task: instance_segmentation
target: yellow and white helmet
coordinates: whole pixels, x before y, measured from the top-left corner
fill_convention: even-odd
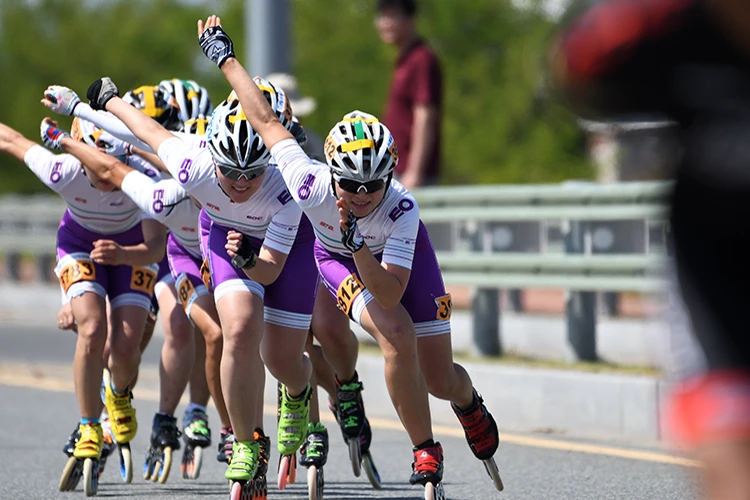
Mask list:
[[[171,131],[182,131],[182,123],[179,116],[179,110],[176,105],[176,101],[162,89],[156,86],[145,85],[129,91],[123,96],[123,100],[135,107],[147,115],[155,120],[167,129]]]
[[[214,108],[207,90],[203,87],[193,80],[186,80],[174,78],[170,80],[164,80],[159,83],[159,87],[173,99],[179,111],[179,117],[183,124],[183,132],[191,134],[202,135],[206,133],[207,122]]]
[[[373,180],[384,179],[392,173],[398,162],[398,151],[393,137],[388,128],[384,125],[373,115],[359,111],[354,111],[344,116],[343,120],[337,123],[331,130],[325,141],[324,146],[326,161],[330,167],[335,180],[349,179],[364,183]]]

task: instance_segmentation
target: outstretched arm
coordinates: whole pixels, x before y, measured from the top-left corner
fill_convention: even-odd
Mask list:
[[[79,96],[70,88],[57,85],[51,85],[45,90],[42,104],[52,111],[59,114],[78,117],[86,120],[109,133],[113,136],[125,142],[141,149],[150,150],[149,146],[138,138],[125,124],[116,117],[102,113],[98,113],[87,104],[81,102]]]
[[[232,41],[222,29],[220,17],[210,16],[205,22],[198,20],[198,32],[200,45],[207,57],[218,65],[237,95],[247,118],[253,128],[261,137],[269,150],[278,142],[293,137],[279,121],[274,112],[248,73],[234,55]]]
[[[20,133],[5,124],[0,123],[0,151],[9,154],[14,157],[23,162],[27,152],[33,147],[38,144],[26,138]]]
[[[106,77],[93,82],[87,91],[87,96],[93,109],[98,110],[106,110],[112,113],[124,123],[138,138],[149,146],[151,150],[158,153],[159,146],[165,141],[175,136],[160,124],[128,104],[119,97],[119,91],[114,83]]]
[[[124,177],[133,170],[115,158],[99,151],[96,148],[75,140],[70,137],[66,137],[61,140],[62,150],[74,156],[84,165],[93,171],[96,176],[115,185],[118,189],[121,187]]]

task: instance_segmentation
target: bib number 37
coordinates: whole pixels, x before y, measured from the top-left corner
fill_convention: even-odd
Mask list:
[[[149,295],[153,294],[155,283],[156,285],[156,273],[149,269],[141,267],[133,267],[131,278],[131,289],[133,290],[140,291]]]

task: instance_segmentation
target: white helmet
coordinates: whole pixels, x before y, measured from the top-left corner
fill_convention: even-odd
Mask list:
[[[159,87],[172,97],[179,110],[179,115],[180,119],[183,123],[185,133],[198,134],[204,134],[207,120],[213,110],[213,108],[208,91],[193,80],[184,80],[175,78],[170,80],[164,80],[159,83]]]
[[[256,176],[265,168],[271,157],[270,153],[263,142],[260,136],[252,127],[246,117],[239,100],[235,99],[228,99],[216,107],[212,114],[208,125],[207,138],[209,150],[218,165],[248,172],[248,174],[258,171]]]
[[[348,114],[332,128],[324,143],[325,156],[336,181],[343,178],[363,182],[385,178],[392,173],[398,162],[398,151],[392,135],[389,130],[372,115],[358,111],[354,111]]]
[[[272,109],[282,124],[287,130],[291,130],[293,122],[293,112],[291,104],[284,91],[270,82],[260,77],[255,76],[253,79],[261,92],[264,96]]]

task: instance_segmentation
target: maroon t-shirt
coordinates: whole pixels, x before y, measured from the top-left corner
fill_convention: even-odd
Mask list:
[[[414,107],[419,104],[429,104],[437,107],[438,119],[435,124],[435,141],[428,158],[424,174],[428,177],[436,177],[440,168],[442,97],[442,74],[437,57],[422,40],[418,40],[398,59],[393,77],[383,122],[389,129],[394,137],[399,153],[399,162],[395,171],[402,174],[408,167],[412,138],[412,131],[414,120]]]

